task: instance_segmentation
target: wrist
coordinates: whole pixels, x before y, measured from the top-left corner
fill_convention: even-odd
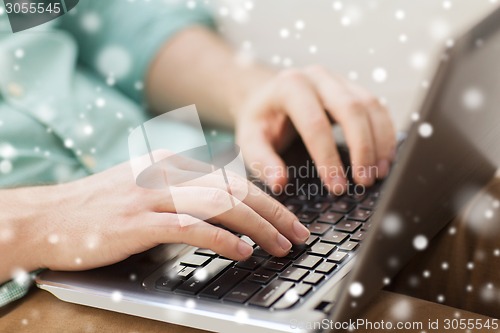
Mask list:
[[[250,99],[253,94],[261,88],[274,77],[275,71],[269,68],[268,68],[256,64],[252,65],[236,65],[241,67],[234,81],[239,83],[234,93],[229,95],[227,108],[235,124],[242,110],[242,106]]]
[[[7,197],[2,202],[9,204],[4,209],[5,217],[11,230],[12,238],[9,247],[11,255],[7,258],[7,266],[11,268],[9,274],[16,269],[21,269],[27,271],[33,271],[42,268],[46,268],[49,264],[48,260],[49,248],[48,236],[51,231],[50,222],[54,222],[54,214],[60,205],[56,203],[60,185],[54,186],[47,186],[23,188],[8,190],[3,194]]]

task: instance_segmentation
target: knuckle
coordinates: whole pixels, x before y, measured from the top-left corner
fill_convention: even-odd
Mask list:
[[[280,90],[284,93],[286,92],[290,92],[290,90],[295,90],[297,87],[301,87],[305,81],[304,74],[300,71],[296,69],[288,69],[279,73],[277,78],[279,85]]]
[[[272,217],[273,221],[277,221],[283,219],[285,214],[284,209],[281,205],[277,203],[273,203],[270,208],[270,213]]]
[[[351,115],[359,117],[365,115],[365,106],[361,100],[353,98],[354,99],[350,99],[346,102],[346,106],[349,111]]]
[[[215,188],[211,188],[207,190],[206,198],[210,203],[221,204],[228,198],[228,193],[220,189]]]
[[[328,73],[327,69],[321,65],[320,65],[314,64],[316,65],[310,65],[305,68],[305,70],[306,72],[311,74],[312,75],[323,75]]]
[[[317,135],[317,131],[321,132],[322,131],[329,128],[329,124],[326,118],[323,114],[319,114],[315,113],[314,114],[310,114],[308,118],[308,126],[311,130],[309,132],[314,135]]]
[[[367,107],[372,110],[385,111],[386,111],[385,108],[381,107],[380,106],[379,100],[375,96],[371,95],[366,97],[363,99],[363,104]]]
[[[222,247],[226,242],[225,241],[225,231],[219,228],[215,228],[215,230],[211,233],[210,242],[210,243],[212,247],[217,249]]]

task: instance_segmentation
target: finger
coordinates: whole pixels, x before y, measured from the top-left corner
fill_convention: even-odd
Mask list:
[[[396,145],[396,137],[394,125],[389,112],[379,101],[379,100],[363,88],[356,85],[350,84],[349,89],[363,101],[368,106],[369,110],[368,114],[370,121],[372,132],[374,137],[376,154],[377,178],[383,179],[389,174],[390,164],[392,162]]]
[[[149,237],[154,236],[158,244],[169,243],[183,243],[198,247],[206,248],[210,249],[223,256],[238,261],[247,259],[252,253],[253,249],[250,245],[233,234],[216,226],[212,225],[194,217],[187,215],[178,216],[177,214],[165,213],[159,213],[149,220],[150,226],[154,230]]]
[[[243,142],[246,144],[242,145],[241,144],[243,155],[247,161],[251,161],[248,166],[252,174],[261,180],[272,189],[275,193],[280,192],[281,187],[285,186],[288,180],[285,172],[286,168],[284,162],[276,152],[269,141],[265,137],[264,133],[259,131],[245,132],[248,130],[243,128],[242,132],[238,133],[238,142]]]
[[[194,217],[219,223],[229,228],[234,231],[247,235],[251,238],[270,254],[277,256],[282,256],[287,254],[292,245],[288,239],[283,235],[270,223],[245,204],[234,197],[224,190],[211,187],[200,187],[190,186],[188,187],[177,187],[171,188],[172,197],[176,199],[167,203],[167,211],[174,211],[178,214],[188,214]],[[193,194],[196,194],[196,204],[193,206]]]
[[[287,83],[282,84],[282,88],[278,93],[281,97],[281,102],[282,108],[286,111],[297,130],[316,165],[318,172],[326,187],[335,194],[340,194],[344,192],[346,187],[346,181],[341,160],[338,153],[329,120],[312,86],[304,75],[293,72],[289,72],[285,78]]]
[[[367,186],[372,185],[375,180],[376,156],[374,139],[370,122],[366,108],[357,96],[353,95],[348,89],[325,70],[315,67],[309,69],[307,72],[314,84],[321,99],[327,110],[343,129],[347,143],[349,147],[351,156],[351,171],[355,182]]]
[[[301,244],[305,242],[310,235],[310,231],[298,221],[297,217],[281,204],[256,186],[247,180],[234,173],[227,173],[227,185],[226,180],[222,181],[220,176],[213,174],[200,178],[195,182],[196,186],[213,187],[226,192],[229,188],[232,196],[241,201],[265,220],[272,225],[289,240],[296,244]]]

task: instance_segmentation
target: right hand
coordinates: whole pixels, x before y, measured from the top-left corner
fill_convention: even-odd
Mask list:
[[[244,260],[252,254],[252,247],[232,233],[213,224],[217,223],[239,233],[247,235],[269,253],[276,256],[283,256],[287,254],[293,243],[302,243],[309,237],[309,232],[286,208],[243,178],[230,175],[231,188],[248,186],[248,196],[233,208],[206,222],[196,217],[216,206],[222,201],[229,199],[229,194],[214,184],[207,183],[196,186],[181,187],[182,200],[186,200],[188,211],[182,211],[184,223],[180,223],[171,197],[167,189],[148,189],[136,185],[129,163],[124,163],[101,173],[70,183],[38,188],[44,202],[38,208],[38,217],[30,226],[32,231],[25,236],[38,240],[36,255],[39,266],[57,270],[78,270],[95,268],[118,262],[128,257],[165,243],[183,243],[212,250],[226,257],[236,260]]]

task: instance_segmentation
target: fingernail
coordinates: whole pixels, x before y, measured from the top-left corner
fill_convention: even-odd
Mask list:
[[[282,234],[278,234],[277,239],[277,241],[279,245],[283,250],[288,251],[289,251],[292,246],[292,245],[289,240],[285,238]]]
[[[388,160],[384,159],[381,160],[377,162],[377,178],[385,178],[389,172],[389,164]]]
[[[253,251],[253,249],[249,244],[242,240],[240,240],[238,246],[238,251],[242,256],[247,257],[251,255]]]
[[[375,177],[372,167],[363,167],[364,169],[360,172],[359,177],[361,179],[361,183],[364,185],[368,185],[368,186],[373,184],[375,180]]]
[[[297,238],[304,242],[307,240],[310,235],[310,234],[309,230],[298,221],[295,221],[293,224],[293,229],[295,234]]]
[[[335,194],[336,195],[340,195],[344,193],[346,185],[346,181],[343,177],[337,176],[333,178],[331,184],[331,192]]]

